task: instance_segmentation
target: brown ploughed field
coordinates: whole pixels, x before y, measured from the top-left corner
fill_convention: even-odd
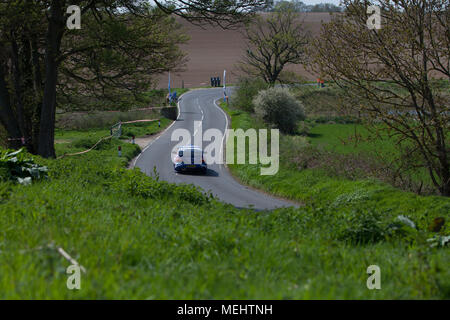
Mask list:
[[[184,51],[188,53],[188,62],[184,71],[179,73],[171,73],[172,88],[178,88],[182,86],[182,80],[184,80],[184,86],[188,88],[204,86],[209,86],[211,76],[220,76],[222,85],[224,68],[227,70],[227,83],[235,83],[237,78],[235,64],[240,60],[246,49],[246,45],[240,30],[224,30],[218,27],[206,26],[203,28],[191,24],[182,19],[181,23],[184,27],[185,33],[190,36],[190,41],[181,47]],[[320,31],[322,22],[326,22],[330,21],[330,13],[302,13],[300,17],[304,18],[305,28],[311,31],[312,35],[317,35]],[[288,68],[294,70],[308,80],[314,80],[316,76],[310,73],[300,66],[296,66]],[[160,78],[159,88],[167,88],[168,82],[168,75],[166,74]]]

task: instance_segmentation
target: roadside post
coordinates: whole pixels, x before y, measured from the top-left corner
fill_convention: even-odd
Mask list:
[[[170,105],[172,101],[171,90],[171,79],[170,72],[169,70],[168,83],[168,91],[169,99],[169,103]]]
[[[226,70],[224,70],[223,77],[223,85],[224,99],[224,103],[226,100],[228,106],[228,98],[226,92]]]

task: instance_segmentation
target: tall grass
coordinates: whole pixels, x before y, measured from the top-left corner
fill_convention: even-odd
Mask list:
[[[172,185],[144,175],[138,169],[125,171],[124,166],[139,150],[136,145],[124,144],[122,158],[116,154],[117,140],[111,140],[110,146],[84,155],[56,160],[35,159],[49,167],[50,179],[28,186],[0,183],[0,298],[5,299],[241,299],[365,299],[450,298],[450,287],[448,266],[448,251],[442,248],[430,248],[424,239],[428,236],[424,230],[407,232],[408,238],[401,232],[385,234],[396,220],[394,215],[374,216],[370,219],[362,219],[359,213],[348,216],[347,212],[336,208],[312,207],[281,209],[270,212],[256,212],[249,209],[239,209],[220,203],[197,191],[192,186]],[[56,250],[60,246],[86,268],[87,274],[81,273],[81,290],[70,290],[66,288],[68,262]],[[373,264],[379,265],[382,273],[382,290],[368,290],[366,268]],[[79,139],[86,133],[80,132]]]

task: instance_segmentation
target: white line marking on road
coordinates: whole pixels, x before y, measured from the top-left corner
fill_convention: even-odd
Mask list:
[[[199,103],[199,99],[197,98],[196,97],[197,107],[200,111],[202,115],[201,120],[202,122],[204,118],[204,116],[203,111]],[[198,130],[202,124],[201,121],[200,123],[194,131],[194,138],[197,135],[198,131]]]
[[[214,105],[221,111],[225,118],[226,122],[223,135],[221,148],[220,152],[222,157],[222,159],[224,159],[223,150],[224,145],[226,142],[227,135],[225,134],[227,129],[228,129],[228,118],[226,114],[221,107],[217,105],[217,100],[215,99],[213,99]],[[224,168],[225,160],[223,164],[218,167],[223,171],[223,166]]]

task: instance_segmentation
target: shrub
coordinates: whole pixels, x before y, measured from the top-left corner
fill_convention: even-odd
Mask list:
[[[386,229],[382,221],[382,215],[375,211],[362,212],[360,211],[353,211],[345,217],[347,227],[339,234],[338,238],[353,244],[360,244],[375,243],[384,240],[386,236]]]
[[[412,243],[417,240],[418,230],[415,223],[407,217],[403,215],[399,215],[393,219],[389,214],[379,212],[372,210],[367,211],[353,210],[353,211],[343,216],[340,220],[340,222],[344,227],[337,235],[339,239],[352,244],[362,244],[375,243],[388,240],[401,240]]]
[[[172,120],[176,120],[178,115],[178,110],[176,106],[173,106],[169,107],[165,107],[160,110],[160,113],[162,116]]]
[[[34,163],[33,159],[28,157],[23,151],[25,149],[21,149],[16,151],[10,150],[0,151],[0,181],[15,181],[25,185],[31,184],[32,180],[38,180],[47,177],[47,167],[38,165]]]
[[[293,97],[288,89],[280,88],[268,88],[270,89],[260,91],[257,96],[253,99],[253,103],[255,106],[255,113],[265,122],[274,126],[284,133],[296,133],[298,121],[305,119],[304,109],[302,104]]]
[[[289,70],[283,70],[278,77],[278,81],[283,84],[303,84],[305,81],[305,79],[299,74],[293,71]]]
[[[237,85],[238,87],[233,96],[232,101],[232,105],[236,108],[241,109],[248,112],[254,112],[253,98],[258,94],[258,92],[267,88],[267,84],[263,81],[259,79],[247,78],[240,78]]]

